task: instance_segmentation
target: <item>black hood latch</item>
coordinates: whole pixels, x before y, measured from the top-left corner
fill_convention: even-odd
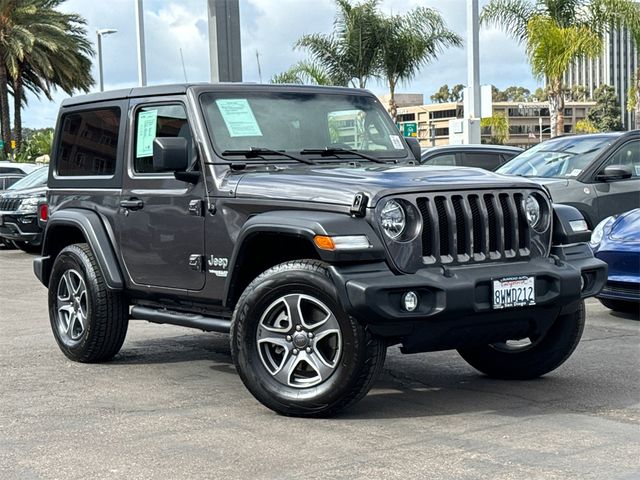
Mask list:
[[[358,192],[355,196],[351,207],[350,208],[350,214],[354,217],[365,217],[366,211],[368,201],[368,197],[362,192]]]

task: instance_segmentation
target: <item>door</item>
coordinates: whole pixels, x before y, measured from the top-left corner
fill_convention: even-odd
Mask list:
[[[596,205],[599,221],[611,215],[619,214],[640,207],[640,140],[635,139],[627,142],[617,149],[597,170],[596,175],[602,173],[607,166],[614,165],[622,165],[628,167],[632,173],[632,178],[607,182],[594,180],[594,187],[597,196]]]
[[[204,288],[205,274],[198,264],[204,252],[204,219],[201,208],[205,193],[203,177],[195,184],[177,180],[172,172],[155,172],[153,165],[153,140],[157,137],[183,137],[187,139],[191,169],[200,170],[185,104],[179,101],[163,103],[146,103],[136,106],[130,114],[132,119],[129,138],[128,165],[124,178],[119,215],[119,232],[121,252],[125,266],[132,281],[139,285],[179,289],[198,290]]]

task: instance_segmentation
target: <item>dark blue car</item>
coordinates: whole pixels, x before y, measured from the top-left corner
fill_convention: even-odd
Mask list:
[[[640,207],[622,214],[606,218],[596,226],[592,233],[591,244],[597,257],[609,265],[608,281],[598,297],[603,304],[612,310],[640,314]]]

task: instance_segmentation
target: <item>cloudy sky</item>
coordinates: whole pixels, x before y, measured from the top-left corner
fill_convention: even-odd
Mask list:
[[[293,51],[292,45],[303,33],[330,32],[335,14],[334,0],[240,0],[244,81],[259,82],[256,52],[262,69],[262,80],[266,82],[274,74],[285,70],[292,64],[305,57],[305,52]],[[175,83],[185,81],[194,82],[209,81],[207,17],[207,0],[144,0],[147,50],[147,75],[149,84]],[[90,38],[95,42],[95,30],[101,28],[116,28],[118,33],[103,37],[103,57],[105,89],[137,86],[136,48],[134,0],[70,0],[62,7],[66,11],[79,13],[87,19]],[[518,84],[534,89],[538,83],[531,75],[524,53],[523,48],[497,30],[482,28],[480,34],[481,84],[495,84],[499,89]],[[427,103],[431,94],[442,84],[466,83],[466,57],[465,48],[448,50],[425,68],[411,83],[400,88],[400,92],[423,92]],[[403,13],[419,5],[427,6],[440,11],[451,29],[466,37],[466,0],[383,0],[380,7],[384,12]],[[38,128],[52,126],[55,122],[58,105],[65,95],[56,95],[54,103],[30,98],[23,115],[25,127]],[[384,84],[373,82],[368,85],[375,93],[385,93]],[[97,59],[94,71],[97,92]],[[185,64],[183,71],[181,60],[181,49]],[[480,0],[481,7],[488,0]]]

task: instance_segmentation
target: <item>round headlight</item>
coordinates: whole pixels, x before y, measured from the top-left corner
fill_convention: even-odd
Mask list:
[[[525,204],[525,210],[527,219],[529,223],[534,229],[540,225],[542,216],[541,213],[540,203],[538,201],[533,195],[529,195],[526,199]]]
[[[592,248],[597,248],[602,241],[604,237],[605,233],[605,229],[607,225],[612,219],[614,217],[607,217],[598,224],[593,230],[591,235],[590,244]]]
[[[405,229],[406,225],[406,213],[403,207],[399,203],[394,200],[391,200],[386,203],[381,212],[380,217],[381,226],[386,235],[391,239],[395,239],[401,235]]]

